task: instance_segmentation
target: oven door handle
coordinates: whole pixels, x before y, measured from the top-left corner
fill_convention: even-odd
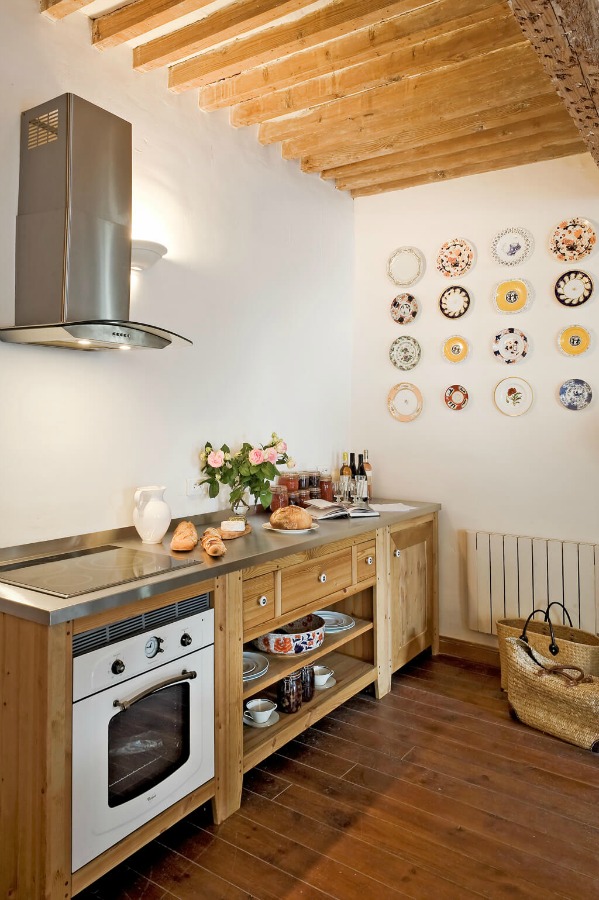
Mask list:
[[[197,672],[184,670],[181,674],[164,680],[164,681],[156,683],[146,690],[141,692],[128,700],[121,700],[115,699],[112,706],[120,708],[123,712],[137,702],[161,689],[185,680],[194,680],[197,676]]]

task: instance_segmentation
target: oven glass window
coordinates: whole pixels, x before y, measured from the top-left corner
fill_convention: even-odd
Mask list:
[[[120,712],[110,720],[108,732],[108,807],[115,807],[149,791],[177,770],[188,760],[190,751],[190,684],[180,683],[162,689],[141,699],[126,710]]]

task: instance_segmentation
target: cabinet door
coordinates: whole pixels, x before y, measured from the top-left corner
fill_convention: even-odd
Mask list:
[[[392,671],[396,670],[426,648],[436,643],[436,556],[434,519],[423,523],[390,531],[390,555],[391,649]]]

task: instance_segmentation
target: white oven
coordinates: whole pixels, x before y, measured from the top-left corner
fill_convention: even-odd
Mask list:
[[[214,776],[214,626],[212,609],[186,616],[190,601],[182,616],[170,622],[159,609],[133,625],[118,622],[104,638],[104,627],[75,637],[73,668],[72,867],[75,871]],[[130,629],[139,632],[120,641],[115,636]],[[208,594],[199,599],[208,606]]]

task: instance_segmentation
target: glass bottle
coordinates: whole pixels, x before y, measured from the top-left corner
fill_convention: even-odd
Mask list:
[[[302,703],[302,695],[303,691],[302,684],[302,674],[300,670],[289,674],[278,683],[278,705],[281,711],[288,714],[296,713],[300,710]]]
[[[271,485],[271,500],[270,509],[273,513],[276,509],[288,506],[288,493],[286,485]]]
[[[342,455],[342,465],[340,469],[340,476],[342,479],[345,475],[348,479],[352,477],[352,472],[348,460],[348,452],[344,451]]]
[[[366,448],[363,453],[364,458],[363,465],[367,477],[368,493],[368,500],[371,501],[373,497],[372,476],[372,466],[369,460],[368,455],[368,451]]]
[[[320,474],[320,495],[322,499],[332,502],[333,498],[333,494],[332,477],[330,474]]]
[[[357,474],[357,470],[355,460],[355,453],[350,451],[350,460],[349,464],[351,472],[351,479],[355,478]]]
[[[303,702],[309,702],[313,697],[315,688],[314,669],[313,664],[308,664],[301,669],[302,693],[302,698]]]

